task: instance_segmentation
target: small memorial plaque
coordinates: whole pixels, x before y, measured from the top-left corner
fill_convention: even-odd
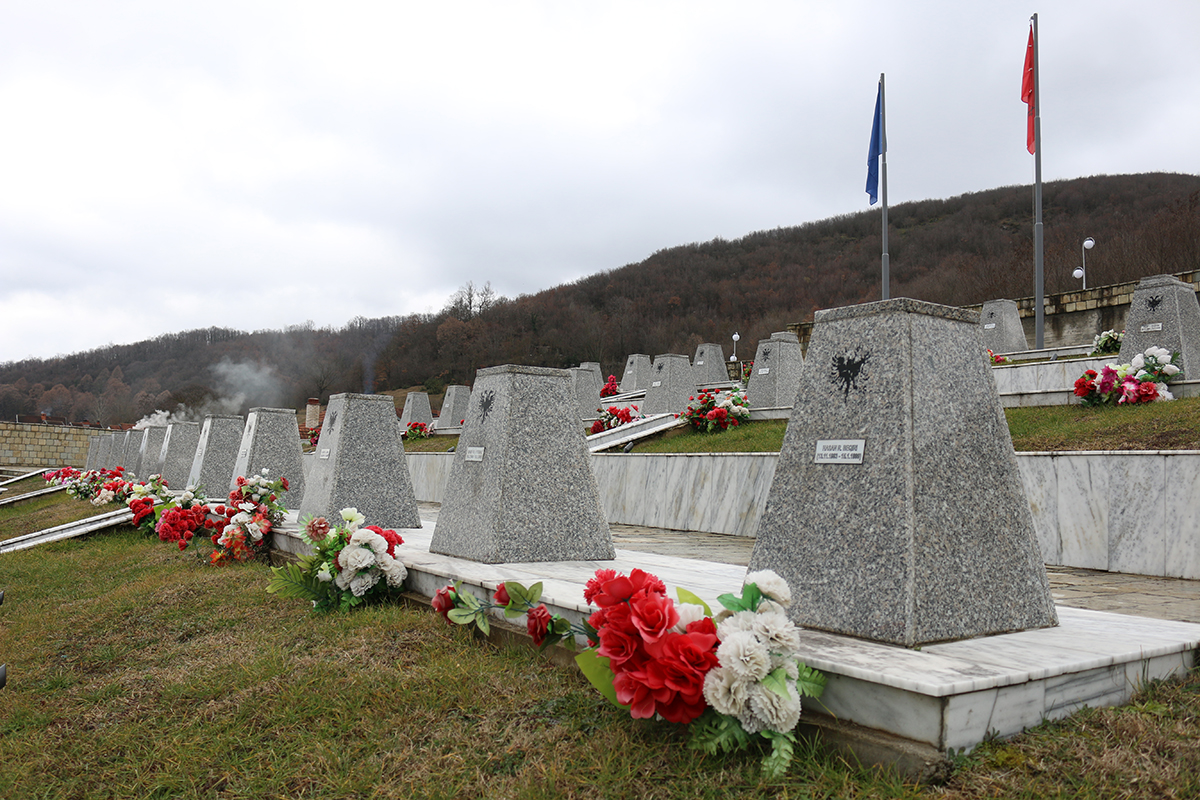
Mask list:
[[[988,323],[984,325],[984,330],[988,330],[996,328],[996,323]]]
[[[650,385],[654,388],[660,387],[663,383],[660,381],[655,381]]]
[[[694,363],[697,366],[702,366],[704,363],[703,359]]]
[[[323,448],[320,452],[319,459],[328,459],[330,455],[330,448]]]
[[[758,370],[758,374],[763,375],[769,374],[770,372],[770,368],[768,367],[764,367],[766,368],[761,368]]]
[[[1156,322],[1154,323],[1145,324],[1140,326],[1140,332],[1160,331],[1164,328],[1161,322]]]
[[[484,453],[484,447],[480,446],[481,447],[469,447],[466,449],[465,462],[482,462]]]
[[[863,460],[865,440],[817,440],[816,445],[814,463],[821,464],[862,464]]]

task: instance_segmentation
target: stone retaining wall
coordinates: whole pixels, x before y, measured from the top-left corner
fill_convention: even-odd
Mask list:
[[[107,432],[102,429],[35,423],[0,422],[0,466],[24,466],[39,467],[84,466],[91,437]]]

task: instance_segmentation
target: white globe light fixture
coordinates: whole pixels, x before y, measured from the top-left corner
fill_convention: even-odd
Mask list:
[[[1072,274],[1075,279],[1082,279],[1083,283],[1082,288],[1086,291],[1086,252],[1095,246],[1095,241],[1092,237],[1088,237],[1083,241],[1081,249],[1081,258],[1082,266],[1075,268]]]
[[[732,362],[737,361],[736,350],[737,344],[741,337],[736,331],[732,336],[732,339],[734,343],[733,352],[731,355],[729,360]]]

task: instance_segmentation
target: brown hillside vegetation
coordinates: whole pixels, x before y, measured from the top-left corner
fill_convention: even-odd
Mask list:
[[[343,391],[389,391],[423,384],[435,395],[446,384],[471,382],[477,367],[506,363],[561,367],[598,360],[606,374],[618,372],[627,354],[692,353],[701,341],[728,344],[731,332],[740,331],[745,349],[790,323],[809,320],[815,310],[879,298],[880,214],[875,209],[793,227],[752,233],[731,242],[719,239],[660,250],[642,261],[515,299],[496,296],[489,286],[464,285],[439,313],[354,320],[339,329],[314,327],[311,323],[252,333],[220,328],[165,334],[152,340],[48,359],[0,364],[0,418],[42,411],[76,420],[133,421],[154,410],[183,404],[197,410],[243,412],[252,405],[298,406],[307,397]],[[1152,174],[1085,177],[1044,186],[1046,292],[1066,291],[1078,285],[1070,276],[1085,236],[1097,238],[1088,260],[1089,284],[1099,285],[1200,268],[1200,175]],[[903,203],[890,208],[891,294],[953,305],[1032,295],[1032,191],[1030,186],[1012,186],[945,199]]]

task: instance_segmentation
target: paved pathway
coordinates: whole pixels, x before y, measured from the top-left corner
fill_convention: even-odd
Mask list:
[[[1047,566],[1054,601],[1061,605],[1162,619],[1200,623],[1200,581],[1133,575],[1059,566]],[[685,558],[697,558],[729,564],[748,565],[754,541],[750,538],[716,534],[668,530],[628,525],[612,524],[610,528],[617,547]]]

